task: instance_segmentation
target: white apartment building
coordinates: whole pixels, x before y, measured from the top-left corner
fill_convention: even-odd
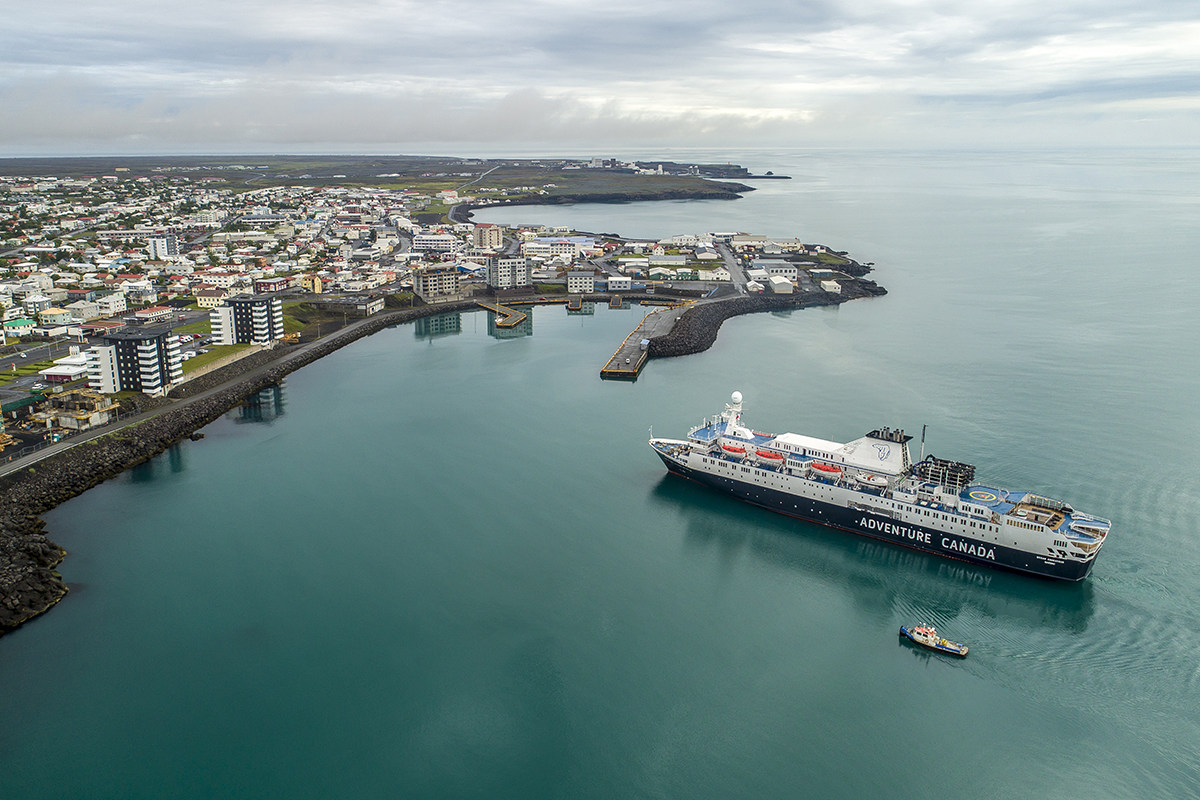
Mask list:
[[[140,391],[153,396],[165,394],[171,386],[182,378],[182,360],[179,348],[178,336],[171,334],[169,325],[144,326],[139,330],[119,331],[105,335],[103,339],[105,344],[91,348],[87,351],[89,387],[99,392]]]
[[[248,343],[262,346],[284,337],[282,303],[277,297],[265,295],[241,295],[227,299],[226,304],[213,308],[210,312],[210,324],[214,343],[225,345]]]
[[[95,302],[102,316],[111,316],[125,312],[127,308],[126,300],[124,295],[119,293],[116,293],[98,298]]]
[[[64,307],[72,313],[72,322],[79,324],[99,318],[101,314],[98,303],[84,300],[80,300],[67,305]]]
[[[569,294],[590,293],[594,290],[594,273],[585,271],[570,271],[567,276],[567,290]]]
[[[178,249],[176,236],[173,234],[167,234],[163,235],[150,237],[148,241],[148,251],[150,259],[156,261],[163,260],[167,260],[178,256]]]
[[[414,235],[412,247],[413,251],[430,252],[449,252],[456,251],[461,245],[460,240],[451,234],[436,234],[423,233]]]
[[[490,286],[496,289],[503,289],[531,285],[531,274],[527,258],[523,257],[499,258],[487,266],[487,281]]]

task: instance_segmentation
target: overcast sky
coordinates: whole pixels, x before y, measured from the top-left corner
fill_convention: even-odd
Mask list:
[[[920,146],[1200,144],[1200,4],[1193,0],[816,0],[730,0],[570,2],[566,0],[195,0],[189,3],[158,0],[15,0],[6,4],[0,35],[0,156],[29,153],[294,152],[396,152],[415,142],[640,146]]]

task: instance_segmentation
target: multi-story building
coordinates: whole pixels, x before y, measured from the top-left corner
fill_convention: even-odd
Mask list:
[[[591,293],[594,288],[594,280],[595,276],[593,272],[581,271],[570,271],[567,276],[567,289],[568,293]]]
[[[522,256],[509,258],[498,258],[493,263],[489,263],[487,271],[487,282],[493,289],[503,289],[531,285],[530,269],[526,258]]]
[[[172,233],[159,236],[153,236],[148,239],[148,251],[150,259],[155,261],[164,260],[178,256],[178,248],[176,236]]]
[[[182,377],[182,365],[178,337],[171,334],[170,325],[148,325],[140,328],[116,331],[103,336],[103,344],[87,350],[89,387],[96,391],[109,394],[121,391],[138,391],[153,395],[162,395]]]
[[[72,312],[72,322],[77,323],[88,322],[101,316],[98,304],[85,300],[79,300],[64,307]]]
[[[451,234],[433,234],[424,233],[415,235],[413,239],[412,250],[430,252],[451,252],[457,250],[461,245],[460,240]]]
[[[493,224],[483,223],[475,225],[472,231],[472,243],[475,247],[487,249],[491,249],[500,248],[503,243],[503,231],[501,227]]]
[[[53,301],[48,296],[40,294],[28,294],[22,302],[22,306],[28,314],[35,315],[53,306]]]
[[[112,294],[100,297],[95,302],[100,313],[105,316],[111,316],[125,312],[127,308],[126,300],[124,295],[119,293]]]
[[[456,267],[450,266],[446,267],[433,267],[417,270],[412,274],[413,286],[415,292],[423,298],[451,296],[459,294],[460,286],[460,275]]]
[[[282,339],[284,335],[282,303],[277,297],[262,295],[240,295],[227,299],[224,305],[214,307],[210,312],[211,329],[214,343],[223,345],[242,344],[267,345],[276,340]]]

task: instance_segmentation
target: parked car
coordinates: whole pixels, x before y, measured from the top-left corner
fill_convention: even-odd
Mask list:
[[[47,388],[46,384],[40,382],[34,383],[31,387],[31,391],[40,391]]]

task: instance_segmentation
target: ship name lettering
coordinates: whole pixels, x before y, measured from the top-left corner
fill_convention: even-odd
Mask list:
[[[979,557],[995,560],[995,556],[994,549],[985,546],[942,537],[941,542],[941,548]]]
[[[890,534],[902,539],[907,539],[928,544],[932,544],[930,533],[907,526],[898,525],[869,518],[863,516],[860,520],[860,526],[872,530],[877,530],[883,533]]]

